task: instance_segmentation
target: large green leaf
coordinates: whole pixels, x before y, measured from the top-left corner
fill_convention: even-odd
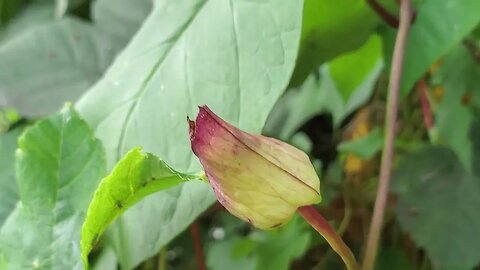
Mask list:
[[[82,228],[81,243],[82,257],[86,266],[88,266],[88,255],[91,250],[109,224],[111,223],[126,210],[143,198],[155,192],[167,189],[189,180],[200,179],[195,175],[190,175],[177,172],[172,169],[159,158],[149,153],[142,153],[140,148],[134,148],[116,165],[111,174],[104,178],[97,189],[88,209],[86,218]]]
[[[291,83],[292,86],[300,86],[306,78],[312,71],[317,70],[320,65],[343,53],[357,49],[367,40],[380,22],[378,18],[365,1],[361,0],[344,0],[340,1],[332,0],[305,0],[304,15],[303,22],[301,43],[299,55]]]
[[[92,15],[97,29],[107,34],[110,39],[119,44],[125,45],[138,30],[145,19],[151,11],[153,7],[153,0],[98,0],[93,3],[92,10]]]
[[[480,22],[480,1],[476,0],[448,1],[450,0],[438,0],[436,1],[420,1],[417,10],[417,17],[409,33],[402,80],[401,90],[403,95],[406,95],[417,79],[421,77],[428,68],[432,64],[452,48]],[[385,54],[387,58],[387,63],[391,61],[396,31],[387,28],[384,32]]]
[[[80,254],[80,229],[84,216],[97,184],[104,174],[105,170],[105,157],[100,141],[94,138],[91,131],[87,125],[70,107],[66,107],[60,112],[26,130],[24,134],[19,138],[16,165],[16,173],[19,190],[20,202],[4,224],[0,231],[0,261],[5,265],[4,269],[83,269]]]
[[[15,207],[15,205],[18,200],[18,196],[17,185],[15,179],[15,150],[17,146],[17,139],[20,133],[19,128],[8,133],[0,134],[0,228],[7,217]]]
[[[298,47],[301,25],[302,1],[267,0],[262,1],[189,0],[169,1],[156,1],[154,9],[139,31],[101,80],[78,102],[77,106],[106,146],[109,169],[132,147],[141,146],[147,151],[159,156],[178,171],[199,171],[200,165],[191,152],[185,115],[195,115],[198,105],[207,104],[222,117],[246,130],[259,132],[272,106],[287,84],[293,68]],[[161,247],[186,227],[194,218],[215,200],[209,187],[198,181],[192,181],[173,189],[152,195],[126,212],[116,223],[108,234],[123,267],[131,268],[159,251]]]
[[[477,211],[480,204],[480,179],[478,157],[480,157],[480,127],[477,123],[473,128],[474,158],[472,163],[474,168],[475,174],[468,173],[452,150],[440,147],[428,147],[418,152],[404,157],[393,176],[392,183],[392,188],[398,195],[398,203],[396,211],[403,229],[407,231],[418,245],[426,250],[436,269],[471,269],[480,262],[480,216]]]
[[[473,99],[478,98],[480,87],[480,66],[475,60],[465,46],[459,44],[446,56],[441,66],[433,79],[445,89],[445,93],[436,111],[435,123],[441,141],[452,148],[466,167],[470,169],[471,151],[471,144],[468,139],[469,135],[469,128],[475,118],[470,105],[463,102],[464,96],[469,94],[473,95]]]
[[[16,108],[20,114],[27,116],[38,116],[58,110],[65,101],[74,100],[79,96],[100,77],[113,58],[115,51],[103,37],[88,24],[72,18],[68,18],[37,27],[9,40],[0,47],[0,97],[6,101],[4,105]]]

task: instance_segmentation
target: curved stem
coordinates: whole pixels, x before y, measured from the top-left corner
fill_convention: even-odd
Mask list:
[[[300,215],[317,231],[323,236],[332,248],[342,259],[347,267],[348,270],[359,270],[358,265],[353,254],[349,248],[342,239],[324,218],[320,214],[313,206],[303,206],[297,210]]]
[[[400,22],[399,29],[397,33],[390,76],[390,89],[387,104],[387,116],[385,121],[386,133],[383,152],[382,153],[382,159],[379,182],[375,204],[364,256],[363,266],[362,270],[372,270],[375,262],[385,209],[386,205],[393,158],[393,153],[398,106],[398,101],[404,58],[405,49],[412,16],[412,9],[410,0],[401,0]]]

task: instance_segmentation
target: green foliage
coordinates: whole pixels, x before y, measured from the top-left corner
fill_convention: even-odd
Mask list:
[[[433,63],[460,42],[464,36],[471,32],[480,21],[480,1],[474,0],[452,1],[445,0],[441,1],[421,1],[417,6],[417,17],[409,34],[402,81],[401,91],[404,96],[408,94],[412,86]],[[391,29],[386,29],[383,33],[384,38],[386,62],[390,64],[395,38],[395,31]]]
[[[480,144],[479,137],[480,125],[477,123],[472,126],[473,158],[472,164],[474,172],[470,174],[462,165],[459,159],[451,149],[440,147],[429,147],[405,157],[399,165],[392,180],[392,189],[400,196],[396,211],[403,229],[410,233],[416,243],[426,250],[436,269],[471,269],[480,262],[480,256],[478,252],[480,248],[480,218],[477,207],[480,203],[480,171],[479,166]]]
[[[109,169],[130,148],[141,145],[145,150],[160,156],[173,167],[181,171],[198,171],[199,165],[191,153],[185,116],[195,114],[196,106],[206,103],[223,117],[245,129],[252,131],[260,130],[275,100],[286,86],[293,67],[300,33],[302,1],[287,2],[275,0],[258,3],[196,0],[193,5],[187,1],[159,1],[139,32],[116,60],[107,73],[77,104],[78,109],[91,125],[106,147]],[[117,223],[112,242],[123,267],[130,268],[158,252],[160,248],[186,227],[195,217],[215,200],[208,186],[192,182],[149,197],[125,213]],[[162,226],[157,226],[158,217],[164,217]],[[112,89],[121,89],[118,95],[112,95]]]
[[[0,229],[0,257],[3,264],[2,269],[82,269],[82,264],[80,257],[80,228],[88,205],[92,197],[97,184],[105,172],[105,157],[100,141],[94,138],[89,127],[68,105],[59,112],[27,129],[19,139],[16,157],[16,172],[20,201]]]
[[[15,107],[23,116],[40,116],[58,110],[65,100],[74,100],[100,77],[114,56],[114,51],[105,39],[89,25],[75,18],[67,18],[40,26],[6,42],[1,46],[0,55],[1,60],[0,65],[0,88],[9,102],[7,106]]]
[[[208,251],[207,264],[211,270],[235,269],[248,270],[285,270],[289,269],[289,264],[293,259],[297,258],[305,252],[309,245],[311,240],[311,234],[306,223],[300,220],[297,215],[290,222],[280,229],[266,232],[254,231],[245,238],[234,236],[224,240],[213,242]]]
[[[17,146],[17,139],[19,135],[21,130],[18,129],[6,134],[0,134],[0,196],[1,200],[0,209],[0,227],[11,212],[15,207],[15,205],[18,200],[18,192],[15,180],[15,150]]]
[[[378,19],[374,12],[369,8],[365,1],[359,0],[338,1],[332,0],[305,0],[301,44],[295,70],[291,82],[292,87],[301,85],[308,75],[322,64],[343,53],[357,49],[365,42],[366,42],[379,23]]]
[[[198,179],[197,175],[188,175],[177,172],[172,169],[156,156],[148,153],[142,153],[140,148],[134,148],[121,159],[110,174],[101,181],[97,189],[88,209],[85,221],[82,227],[81,242],[82,257],[86,266],[88,266],[88,255],[91,250],[109,224],[134,204],[148,195],[163,190],[167,189],[189,180]]]
[[[152,9],[154,0],[138,0],[134,1],[128,0],[98,0],[93,3],[92,10],[92,15],[96,25],[99,30],[107,35],[112,42],[119,44],[126,45],[130,39],[137,31]]]
[[[93,270],[136,269],[192,270],[198,265],[188,225],[194,220],[199,229],[208,269],[219,270],[344,269],[327,244],[296,216],[286,227],[266,232],[254,229],[215,206],[204,212],[215,200],[210,186],[196,179],[201,166],[191,152],[186,116],[195,116],[198,105],[207,104],[223,118],[245,130],[282,139],[308,153],[321,177],[322,197],[321,210],[359,257],[365,238],[378,177],[379,159],[373,157],[382,150],[384,129],[375,113],[361,120],[361,113],[386,104],[388,77],[396,30],[385,24],[366,0],[72,0],[0,0],[0,269],[82,269],[88,259]],[[409,36],[402,86],[403,95],[397,128],[392,196],[388,203],[376,269],[473,269],[479,265],[480,221],[475,207],[480,204],[479,190],[480,52],[480,1],[420,0],[414,2],[417,16]],[[379,0],[393,17],[398,17],[398,0]],[[67,101],[75,102],[79,115],[69,106],[55,113]],[[424,125],[431,112],[434,127]],[[424,90],[426,99],[418,98]]]
[[[383,145],[384,137],[381,129],[377,128],[369,133],[365,136],[361,138],[345,142],[338,145],[338,149],[340,152],[353,154],[361,158],[366,159],[371,158],[381,150]]]
[[[355,51],[341,56],[324,65],[320,69],[320,79],[311,74],[300,88],[288,91],[276,104],[264,129],[264,133],[277,136],[285,140],[289,139],[301,125],[314,116],[324,112],[331,113],[336,127],[350,113],[366,102],[370,97],[374,89],[375,82],[379,75],[382,66],[381,49],[381,43],[377,35],[372,35],[364,45]]]
[[[440,103],[437,110],[437,123],[436,125],[441,141],[448,145],[455,151],[459,158],[466,167],[470,169],[471,151],[471,144],[469,140],[469,129],[475,117],[471,104],[478,106],[477,100],[480,89],[480,67],[466,47],[458,45],[445,58],[443,64],[435,75],[435,83],[441,85],[445,90],[445,94]],[[469,102],[468,99],[474,99]]]
[[[36,1],[30,3],[23,8],[20,13],[15,16],[5,26],[0,28],[0,44],[6,40],[10,39],[16,36],[18,36],[26,31],[51,21],[54,20],[54,13],[55,9],[53,1]],[[4,2],[22,2],[20,1],[16,1],[4,0]]]

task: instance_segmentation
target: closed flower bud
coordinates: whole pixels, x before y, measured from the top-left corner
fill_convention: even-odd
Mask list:
[[[200,161],[219,202],[232,214],[262,229],[275,228],[287,222],[299,207],[320,202],[320,181],[307,155],[298,149],[276,139],[244,132],[226,122],[216,115],[206,106],[201,106],[195,122],[189,120],[191,145],[193,151]]]

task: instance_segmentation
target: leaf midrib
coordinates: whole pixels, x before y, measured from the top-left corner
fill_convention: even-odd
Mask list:
[[[140,99],[144,96],[148,85],[158,69],[174,47],[184,34],[205,5],[208,0],[203,0],[198,6],[197,10],[193,14],[181,29],[180,33],[176,35],[177,39],[170,43],[165,52],[158,60],[153,67],[143,82],[138,92],[135,96],[132,104],[128,111],[121,129],[119,139],[116,156],[115,160],[119,160],[123,154],[123,147],[125,143],[125,136],[127,128],[129,125],[134,111],[137,107]]]

